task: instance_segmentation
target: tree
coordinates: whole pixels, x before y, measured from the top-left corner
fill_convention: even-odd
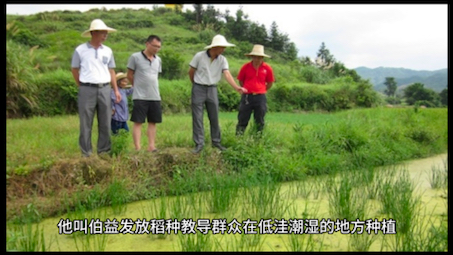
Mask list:
[[[440,100],[442,104],[443,105],[448,106],[448,88],[446,88],[442,90],[439,94]]]
[[[233,38],[237,39],[239,41],[243,41],[248,39],[248,35],[249,31],[250,23],[247,19],[248,17],[242,10],[242,8],[239,8],[236,12],[236,17],[235,19],[231,18],[227,19],[227,27],[229,30]]]
[[[423,101],[423,104],[427,103],[431,105],[427,105],[429,106],[438,106],[440,103],[439,96],[436,92],[431,89],[428,89],[424,88],[424,84],[420,83],[414,83],[406,88],[404,91],[404,96],[405,94],[406,101],[409,105],[413,105],[419,101]]]
[[[205,29],[211,27],[214,31],[219,32],[223,25],[224,24],[220,20],[221,15],[219,11],[215,9],[213,5],[209,4],[208,4],[206,9],[202,11],[202,17],[201,19]]]
[[[293,42],[289,42],[291,43],[286,44],[284,48],[285,54],[285,58],[291,61],[297,60],[297,55],[298,51],[294,43]]]
[[[287,35],[280,34],[278,30],[278,27],[275,21],[273,21],[270,28],[270,36],[269,34],[270,44],[271,48],[277,51],[278,51],[284,52],[284,48],[286,42],[287,44],[289,40]]]
[[[387,96],[391,97],[392,95],[394,98],[397,88],[397,82],[396,82],[394,77],[386,77],[386,82],[385,80],[384,84],[387,87],[384,92]]]
[[[194,10],[195,8],[196,16],[196,23],[199,24],[201,23],[202,18],[203,8],[202,4],[193,4]]]
[[[258,24],[254,22],[250,24],[249,32],[246,34],[247,40],[248,41],[253,44],[261,44],[265,46],[265,47],[269,46],[269,40],[266,29],[264,25],[258,25]]]
[[[299,60],[303,66],[310,66],[314,65],[313,61],[309,58],[311,57],[305,56],[301,56],[299,59]]]
[[[333,66],[334,62],[335,64],[335,59],[334,57],[326,47],[324,43],[323,41],[322,43],[319,50],[318,49],[316,63],[320,68],[324,69],[328,69]]]

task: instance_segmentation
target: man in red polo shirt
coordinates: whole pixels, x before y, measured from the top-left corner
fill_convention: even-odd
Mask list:
[[[264,57],[271,57],[263,53],[265,48],[261,45],[254,45],[252,52],[244,55],[253,57],[251,61],[243,65],[237,77],[241,86],[248,90],[247,94],[242,94],[238,114],[238,123],[236,129],[236,134],[239,135],[243,134],[249,122],[252,112],[253,112],[257,132],[262,132],[265,123],[264,119],[267,109],[267,104],[266,93],[272,86],[275,80],[272,67],[263,61]]]

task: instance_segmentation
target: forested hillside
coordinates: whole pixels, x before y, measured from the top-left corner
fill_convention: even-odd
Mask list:
[[[240,67],[249,60],[244,54],[250,52],[254,44],[264,44],[266,54],[273,57],[265,60],[273,67],[276,78],[275,86],[269,92],[269,111],[322,110],[331,111],[356,107],[371,107],[381,102],[369,82],[363,79],[353,70],[348,69],[330,53],[324,42],[320,42],[317,61],[305,57],[297,58],[297,49],[274,21],[269,29],[261,24],[248,20],[247,14],[239,10],[233,15],[215,10],[212,5],[195,5],[195,11],[188,10],[183,12],[162,7],[135,10],[123,8],[118,10],[92,9],[86,12],[74,11],[58,11],[38,13],[33,15],[7,15],[7,116],[14,117],[39,115],[74,114],[77,91],[70,70],[71,57],[76,46],[89,39],[80,36],[82,32],[88,29],[93,19],[100,18],[110,27],[118,30],[111,34],[105,43],[114,51],[117,72],[125,72],[128,58],[131,54],[143,49],[145,40],[151,34],[156,34],[163,39],[160,55],[163,61],[163,71],[160,76],[164,111],[178,112],[188,110],[189,106],[183,103],[191,100],[186,89],[190,87],[187,74],[189,63],[194,54],[210,44],[213,36],[217,34],[222,34],[237,47],[228,48],[224,54],[229,60],[231,73],[236,76]],[[219,98],[222,110],[236,110],[239,100],[238,95],[221,81]],[[182,88],[176,91],[176,87]]]
[[[448,88],[448,69],[444,69],[433,71],[418,71],[409,69],[401,68],[395,68],[381,67],[372,69],[365,67],[361,67],[353,69],[364,79],[370,79],[370,81],[374,86],[375,90],[383,92],[386,87],[384,84],[386,77],[394,77],[396,82],[397,82],[398,90],[402,90],[408,86],[414,83],[423,83],[426,87],[431,89],[437,92],[441,92],[443,89]]]

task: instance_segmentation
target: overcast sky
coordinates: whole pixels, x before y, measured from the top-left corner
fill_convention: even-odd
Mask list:
[[[314,59],[323,41],[337,61],[342,62],[347,68],[351,69],[363,66],[370,68],[385,67],[406,68],[416,70],[436,70],[448,67],[448,4],[293,4],[243,4],[242,9],[250,21],[265,25],[268,30],[272,22],[276,22],[280,32],[288,35],[290,40],[296,44],[299,56],[307,56]],[[90,9],[104,7],[108,9],[133,8],[147,8],[152,9],[154,5],[136,4],[131,5],[125,4],[68,5],[60,4],[6,4],[6,14],[12,14],[27,15],[45,11],[64,10],[75,10],[86,11]],[[226,9],[230,9],[230,15],[235,16],[236,10],[242,5],[234,4],[215,4],[214,7],[224,13]],[[184,9],[194,10],[192,4],[185,4]]]

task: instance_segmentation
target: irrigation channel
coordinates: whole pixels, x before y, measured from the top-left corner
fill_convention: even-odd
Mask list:
[[[440,247],[435,238],[448,220],[448,154],[441,154],[433,157],[409,161],[393,166],[388,166],[378,169],[369,169],[330,176],[309,177],[302,181],[282,183],[270,183],[256,187],[242,187],[223,185],[210,191],[129,203],[116,208],[112,207],[83,212],[75,212],[44,220],[33,228],[42,231],[35,234],[38,243],[45,239],[43,248],[52,251],[86,251],[90,250],[113,251],[317,251],[387,251],[402,250],[449,249]],[[208,235],[201,234],[208,229]]]

